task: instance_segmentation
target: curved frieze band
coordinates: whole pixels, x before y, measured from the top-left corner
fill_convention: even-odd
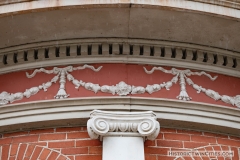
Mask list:
[[[147,84],[146,87],[142,86],[136,86],[127,84],[123,81],[121,81],[117,84],[112,86],[95,84],[91,82],[83,82],[85,81],[75,79],[73,75],[69,73],[76,70],[80,70],[88,68],[96,72],[100,71],[102,69],[102,65],[96,69],[93,66],[87,65],[76,67],[70,66],[63,68],[59,68],[55,67],[51,70],[47,70],[43,68],[34,70],[35,71],[31,74],[26,73],[26,77],[30,78],[35,77],[36,73],[43,72],[49,74],[57,74],[51,80],[37,87],[33,87],[28,89],[24,92],[11,93],[11,94],[4,90],[0,95],[0,104],[2,105],[14,102],[15,101],[23,99],[23,97],[29,98],[29,97],[38,93],[41,89],[45,91],[50,87],[51,87],[52,83],[56,83],[59,80],[60,87],[57,93],[53,98],[58,99],[68,98],[70,94],[66,93],[65,87],[66,79],[71,82],[77,90],[81,86],[88,90],[92,91],[95,93],[99,92],[99,91],[115,95],[116,94],[120,96],[125,96],[131,94],[142,94],[146,92],[150,94],[159,91],[163,88],[169,91],[171,87],[174,83],[176,84],[179,80],[180,89],[180,93],[176,98],[180,100],[187,101],[193,99],[187,94],[186,84],[192,86],[198,93],[202,92],[209,97],[215,100],[220,100],[224,102],[240,108],[240,95],[232,96],[225,95],[221,95],[217,92],[211,89],[207,89],[194,83],[189,77],[195,75],[200,76],[204,75],[211,80],[216,80],[217,76],[213,77],[209,74],[205,73],[204,71],[198,72],[193,72],[189,69],[185,70],[181,70],[173,68],[169,70],[167,70],[161,67],[154,67],[149,71],[144,67],[144,71],[148,74],[152,74],[155,70],[159,70],[167,74],[172,74],[174,77],[169,81],[158,84]]]

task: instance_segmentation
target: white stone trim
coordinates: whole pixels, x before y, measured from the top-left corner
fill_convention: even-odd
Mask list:
[[[102,159],[105,160],[145,160],[144,151],[143,138],[141,137],[103,137],[103,150]]]
[[[129,137],[133,136],[142,137],[145,139],[153,140],[157,137],[160,130],[160,125],[158,121],[156,121],[156,116],[152,111],[140,112],[113,112],[97,110],[95,110],[90,113],[90,118],[87,123],[88,131],[89,136],[93,139],[98,139],[98,138],[102,139],[102,137],[109,136],[125,136]]]
[[[90,118],[87,123],[87,128],[90,138],[103,140],[103,152],[102,156],[103,160],[144,160],[144,146],[143,144],[145,139],[151,140],[155,140],[158,135],[160,131],[160,124],[156,119],[156,115],[152,111],[138,112],[121,112],[117,111],[113,112],[107,111],[95,110],[90,113]]]
[[[107,5],[121,5],[125,7],[130,5],[128,4],[134,5],[149,6],[147,5],[158,7],[165,7],[174,8],[193,11],[200,12],[204,14],[215,14],[223,16],[231,17],[236,18],[240,18],[240,11],[234,8],[239,7],[239,3],[225,4],[230,1],[228,1],[216,2],[216,5],[212,3],[202,3],[201,0],[198,0],[198,2],[194,1],[184,0],[176,0],[172,1],[164,0],[151,1],[145,0],[116,0],[112,1],[106,0],[98,1],[100,0],[90,0],[92,1],[87,0],[83,1],[73,0],[70,1],[66,0],[57,1],[51,0],[47,0],[43,1],[34,1],[18,3],[6,3],[5,5],[1,5],[0,8],[0,15],[11,14],[9,13],[38,10],[53,8],[68,7],[78,7],[92,5],[92,6],[97,5],[99,7]]]
[[[226,7],[239,9],[240,7],[240,5],[238,1],[234,0],[214,0],[216,1],[208,0],[191,0],[194,1],[202,3],[206,3],[216,5],[222,6]],[[6,5],[18,3],[28,2],[28,0],[16,0],[14,1],[0,1],[0,5]],[[121,2],[120,0],[119,2]]]
[[[17,104],[5,105],[0,107],[0,131],[18,130],[21,128],[29,128],[43,127],[55,125],[85,125],[91,111],[95,109],[103,110],[122,111],[126,111],[130,112],[135,111],[143,111],[150,110],[154,112],[161,123],[161,126],[170,127],[179,127],[198,130],[204,130],[222,133],[227,133],[235,135],[239,135],[240,129],[240,110],[234,108],[195,102],[173,100],[156,98],[145,98],[131,97],[125,96],[127,97],[96,97],[64,99],[60,100],[39,101]],[[216,127],[210,127],[214,125]]]

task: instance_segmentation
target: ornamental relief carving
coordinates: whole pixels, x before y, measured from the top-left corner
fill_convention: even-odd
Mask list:
[[[111,112],[105,111],[95,110],[90,113],[90,118],[87,123],[87,127],[89,136],[93,139],[96,139],[100,138],[100,139],[104,136],[139,136],[144,138],[145,139],[153,140],[158,136],[160,129],[160,125],[158,121],[156,121],[156,116],[152,111],[140,112],[130,112],[132,113],[124,112]]]
[[[54,67],[52,70],[47,70],[43,68],[35,69],[32,74],[26,73],[27,78],[32,78],[38,73],[42,72],[48,74],[56,74],[53,78],[47,82],[31,88],[25,90],[25,92],[9,93],[6,91],[2,91],[0,94],[0,105],[4,105],[19,100],[23,99],[24,97],[28,98],[38,93],[40,90],[47,91],[49,87],[51,87],[53,83],[59,83],[59,89],[54,98],[57,99],[63,99],[71,96],[66,92],[65,85],[67,80],[73,84],[77,90],[82,87],[95,93],[100,92],[109,93],[113,95],[125,96],[131,94],[140,94],[147,93],[152,94],[153,92],[157,92],[163,89],[170,90],[173,84],[179,83],[180,89],[180,93],[176,98],[180,100],[186,101],[190,101],[192,98],[188,95],[186,87],[187,84],[193,88],[199,93],[203,92],[207,96],[215,100],[220,100],[224,102],[240,108],[240,95],[232,96],[225,95],[221,95],[217,92],[211,89],[208,89],[194,83],[189,77],[192,76],[206,76],[212,81],[216,80],[217,76],[213,77],[203,71],[199,72],[193,72],[189,69],[181,70],[173,68],[169,70],[167,70],[161,67],[154,67],[148,71],[144,66],[143,68],[146,74],[151,74],[155,71],[158,70],[167,74],[171,74],[174,76],[171,80],[157,84],[146,84],[146,86],[136,86],[128,84],[122,81],[115,85],[102,85],[96,84],[89,82],[85,82],[81,80],[75,79],[71,73],[77,70],[90,69],[95,72],[99,72],[102,68],[102,66],[95,68],[89,65],[85,65],[76,67],[70,66],[63,68]]]

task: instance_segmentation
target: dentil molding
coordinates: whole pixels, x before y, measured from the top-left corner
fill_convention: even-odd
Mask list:
[[[58,81],[60,85],[57,94],[53,97],[56,99],[61,99],[68,98],[70,95],[66,92],[65,87],[66,79],[71,82],[75,87],[77,89],[82,86],[86,89],[94,92],[95,93],[99,92],[99,91],[112,94],[113,95],[125,96],[131,94],[140,94],[147,93],[151,94],[155,92],[159,91],[164,88],[167,90],[170,90],[171,86],[179,81],[180,89],[180,93],[176,98],[180,100],[186,101],[190,101],[192,98],[187,94],[186,84],[192,86],[198,93],[202,92],[209,97],[213,98],[215,100],[220,100],[224,102],[240,108],[240,95],[232,96],[225,95],[221,95],[217,92],[213,90],[205,88],[194,83],[189,77],[195,75],[199,76],[206,75],[209,79],[213,81],[217,79],[217,76],[213,77],[209,74],[202,71],[200,72],[193,72],[189,69],[183,70],[179,70],[174,68],[167,70],[161,67],[154,67],[149,71],[143,66],[144,71],[148,74],[152,74],[155,70],[159,70],[165,73],[174,75],[170,81],[164,82],[157,84],[147,84],[146,87],[142,86],[136,86],[127,84],[123,81],[121,81],[115,85],[104,85],[100,86],[99,84],[95,84],[90,82],[83,82],[85,81],[75,79],[70,73],[76,70],[80,70],[88,68],[96,72],[100,71],[102,69],[102,65],[96,69],[93,66],[87,65],[76,67],[70,66],[63,68],[54,67],[52,70],[47,70],[43,68],[37,69],[31,74],[26,73],[27,78],[33,78],[37,73],[41,72],[49,74],[56,74],[51,80],[36,87],[31,87],[33,88],[28,89],[24,92],[10,93],[3,91],[0,95],[0,105],[4,105],[19,100],[23,99],[23,97],[29,98],[29,97],[38,93],[41,89],[45,91],[54,83]]]
[[[90,118],[87,123],[87,128],[89,136],[93,139],[98,139],[98,138],[102,139],[102,137],[107,136],[119,136],[138,137],[142,137],[145,139],[153,140],[158,136],[160,129],[160,125],[158,121],[156,120],[156,116],[152,111],[140,112],[111,112],[105,111],[95,110],[90,113]]]

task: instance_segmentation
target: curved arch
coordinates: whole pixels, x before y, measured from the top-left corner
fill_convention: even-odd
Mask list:
[[[22,160],[25,159],[31,159],[48,160],[70,160],[70,158],[63,154],[59,151],[49,148],[45,146],[38,145],[26,143],[21,143],[17,144],[11,144],[9,148],[9,156],[10,156],[10,152],[12,153],[16,152],[16,155],[12,156],[11,157],[11,158]],[[10,157],[6,157],[9,159]]]

